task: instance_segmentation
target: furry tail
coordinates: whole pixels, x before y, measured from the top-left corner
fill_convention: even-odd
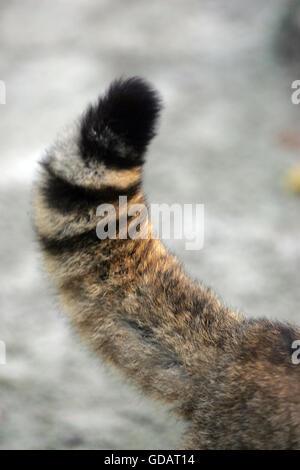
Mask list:
[[[155,125],[161,106],[157,93],[140,78],[115,81],[104,97],[100,98],[96,105],[89,108],[81,120],[50,149],[43,164],[43,173],[38,183],[36,195],[36,226],[47,269],[53,278],[58,289],[61,301],[73,324],[85,342],[106,361],[116,367],[144,392],[174,405],[186,417],[193,411],[195,390],[212,380],[210,372],[217,363],[218,345],[231,344],[234,330],[239,326],[238,317],[225,309],[210,291],[194,284],[188,279],[175,258],[167,253],[160,241],[149,237],[124,238],[120,236],[120,219],[124,215],[119,205],[119,196],[127,196],[128,213],[134,204],[145,205],[141,187],[141,168],[148,143],[155,133]],[[113,209],[106,222],[113,222],[112,218],[116,218],[116,236],[99,239],[96,234],[99,217],[98,205],[109,204]],[[148,235],[152,231],[147,216],[141,224],[147,226]]]
[[[143,157],[148,144],[155,134],[155,126],[161,107],[161,101],[156,91],[141,78],[134,77],[126,80],[118,80],[113,82],[105,96],[100,98],[95,106],[91,106],[86,113],[82,121],[80,137],[80,148],[83,159],[97,158],[110,166],[114,166],[125,169],[143,163]]]

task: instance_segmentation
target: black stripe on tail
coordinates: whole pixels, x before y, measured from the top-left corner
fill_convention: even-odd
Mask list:
[[[47,179],[41,187],[41,192],[48,207],[64,215],[69,215],[75,213],[80,214],[94,208],[95,210],[99,204],[108,203],[112,204],[122,195],[127,196],[129,201],[140,189],[141,183],[138,181],[129,185],[125,188],[121,188],[113,185],[105,186],[100,189],[95,189],[76,185],[56,174],[47,162],[40,162],[47,174]]]

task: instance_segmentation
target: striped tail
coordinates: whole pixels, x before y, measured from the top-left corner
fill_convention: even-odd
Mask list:
[[[229,313],[210,291],[192,283],[186,276],[175,258],[168,253],[160,241],[151,237],[151,225],[147,216],[142,219],[140,230],[148,237],[125,238],[120,228],[125,211],[120,206],[120,196],[126,197],[128,211],[136,204],[145,205],[141,187],[142,167],[147,147],[155,132],[155,126],[161,107],[160,98],[150,86],[138,77],[114,82],[105,95],[89,108],[80,121],[68,130],[49,151],[42,165],[42,174],[37,186],[35,202],[35,223],[46,266],[56,285],[63,307],[82,339],[107,362],[117,368],[145,393],[170,403],[185,417],[193,412],[195,391],[200,382],[204,383],[216,363],[216,345],[226,338],[232,338],[232,333],[239,323],[238,317]],[[97,229],[104,216],[113,227],[116,218],[115,236],[98,238]],[[135,217],[126,220],[126,231]]]

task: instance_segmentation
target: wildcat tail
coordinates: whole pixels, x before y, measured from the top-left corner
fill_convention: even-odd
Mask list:
[[[199,380],[203,383],[216,362],[217,344],[227,336],[229,343],[238,320],[235,315],[231,316],[210,291],[191,283],[176,259],[168,253],[161,242],[151,236],[151,225],[147,213],[140,223],[141,237],[121,237],[120,220],[123,215],[119,202],[121,196],[126,196],[128,211],[132,214],[127,219],[124,233],[128,234],[134,218],[133,206],[146,207],[141,187],[142,181],[141,169],[147,147],[154,134],[161,103],[159,95],[141,78],[114,81],[104,96],[94,105],[89,107],[79,122],[50,149],[43,164],[44,171],[38,183],[35,202],[36,206],[35,217],[36,227],[47,270],[57,287],[63,307],[82,339],[107,362],[115,367],[143,392],[173,405],[182,415],[189,416],[193,410],[193,392]],[[115,235],[98,237],[99,205],[110,210],[107,221],[114,223]]]

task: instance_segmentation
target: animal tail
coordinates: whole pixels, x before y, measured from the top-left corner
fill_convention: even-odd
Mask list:
[[[222,305],[211,291],[190,281],[175,258],[168,253],[161,242],[153,237],[147,211],[142,210],[145,205],[142,189],[142,167],[147,147],[154,134],[161,106],[160,98],[150,85],[138,77],[114,82],[104,96],[88,109],[78,122],[67,131],[48,152],[42,164],[42,174],[37,184],[35,202],[35,224],[46,267],[56,285],[62,305],[80,336],[105,361],[115,367],[144,393],[169,403],[182,415],[189,416],[193,411],[195,390],[204,385],[217,363],[220,345],[232,343],[233,331],[239,327],[241,319]],[[139,227],[140,236],[126,236],[131,229]]]

